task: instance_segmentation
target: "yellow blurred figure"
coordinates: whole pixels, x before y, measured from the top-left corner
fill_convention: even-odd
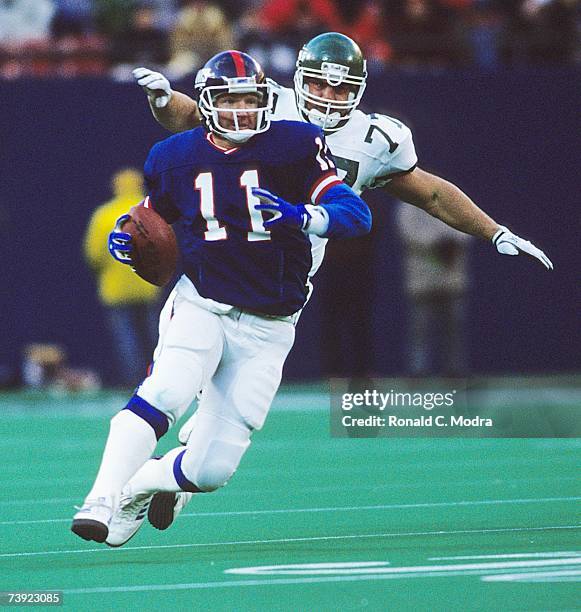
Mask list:
[[[84,248],[86,260],[97,275],[100,300],[107,305],[114,305],[138,302],[151,302],[159,297],[159,289],[143,280],[127,266],[121,265],[112,258],[107,249],[108,235],[112,230],[118,217],[128,212],[130,208],[144,199],[143,176],[137,169],[125,168],[114,174],[112,181],[113,199],[99,206],[93,213],[85,236]]]
[[[155,345],[157,334],[158,299],[160,295],[160,289],[143,280],[127,266],[116,262],[107,250],[108,236],[114,226],[117,219],[144,198],[143,174],[136,169],[132,168],[123,168],[112,177],[113,198],[96,209],[91,217],[84,240],[84,252],[86,260],[94,272],[97,280],[99,298],[105,308],[114,341],[113,351],[119,358],[117,383],[123,385],[136,385],[145,374],[145,368]]]

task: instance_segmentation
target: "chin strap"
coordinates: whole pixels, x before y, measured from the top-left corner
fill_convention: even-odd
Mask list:
[[[347,119],[346,117],[342,117],[339,112],[334,112],[332,113],[328,112],[324,114],[320,110],[316,109],[311,109],[307,111],[310,122],[320,127],[325,130],[331,128],[335,128],[339,124],[342,119]]]

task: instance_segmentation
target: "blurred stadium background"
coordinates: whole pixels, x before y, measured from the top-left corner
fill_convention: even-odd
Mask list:
[[[140,64],[162,69],[179,91],[192,92],[192,70],[213,53],[234,46],[259,56],[272,77],[290,86],[296,51],[310,36],[329,29],[343,31],[361,42],[370,62],[370,76],[362,110],[390,114],[411,126],[421,166],[455,182],[496,219],[544,249],[556,266],[551,274],[523,258],[499,257],[489,243],[470,242],[466,375],[488,389],[486,402],[495,405],[578,404],[581,361],[578,337],[579,280],[579,2],[563,0],[257,1],[232,2],[0,0],[0,183],[1,330],[0,367],[0,424],[15,466],[25,462],[28,479],[8,469],[2,488],[2,560],[11,568],[2,587],[69,588],[72,602],[98,602],[100,594],[86,589],[134,584],[142,607],[141,583],[203,583],[182,575],[179,556],[154,579],[148,571],[130,572],[137,564],[162,562],[142,551],[100,562],[66,552],[50,572],[43,570],[45,556],[84,548],[65,531],[73,502],[81,500],[100,455],[108,418],[127,396],[100,390],[89,396],[52,388],[23,392],[23,369],[32,343],[61,347],[68,365],[94,373],[106,388],[116,385],[113,348],[91,274],[82,256],[82,240],[93,209],[110,198],[110,178],[123,166],[141,166],[151,145],[167,135],[152,119],[142,91],[130,81],[130,69]],[[246,465],[222,496],[203,498],[201,513],[273,509],[270,523],[230,523],[211,525],[200,542],[224,541],[218,566],[231,567],[229,541],[274,539],[275,545],[243,544],[245,564],[381,560],[394,553],[402,564],[425,563],[428,556],[495,554],[550,555],[576,548],[572,500],[578,500],[578,441],[397,441],[329,440],[324,381],[329,377],[406,376],[407,316],[401,240],[394,223],[395,202],[380,192],[367,192],[375,227],[369,239],[333,250],[318,275],[314,295],[301,318],[296,343],[285,368],[285,388]],[[504,609],[574,609],[574,598],[567,584],[502,589],[478,585],[477,595]],[[442,545],[415,541],[423,556],[411,560],[409,540],[379,540],[371,546],[332,543],[346,533],[423,532],[443,530],[496,530],[504,534],[493,541],[481,536],[444,537]],[[407,597],[405,590],[392,589],[394,608],[420,609],[432,592],[432,609],[478,609],[460,578]],[[331,609],[332,591],[309,586],[302,599],[283,590],[240,601],[243,609],[292,609]],[[376,508],[361,518],[286,523],[286,532],[276,517],[305,506],[317,508],[345,506]],[[352,588],[353,600],[340,586],[345,609],[389,609],[382,587]],[[274,474],[306,473],[310,482],[296,500],[264,466],[282,449]],[[164,543],[191,545],[193,541],[185,522]],[[393,513],[409,504],[434,504],[430,515]],[[211,609],[235,608],[236,598],[214,592]],[[212,580],[214,554],[205,551],[204,580]],[[111,568],[98,583],[91,572],[93,562]],[[127,596],[111,600],[132,610],[139,601]],[[483,512],[462,513],[462,502],[481,504]],[[186,609],[192,600],[174,593],[176,609]],[[345,457],[351,468],[341,472],[336,458]],[[523,513],[523,502],[501,500],[538,499]],[[299,490],[305,481],[293,475],[291,485]],[[453,514],[441,514],[438,504],[449,504]],[[305,534],[322,540],[298,542]],[[346,485],[332,489],[346,475]]]
[[[527,261],[500,258],[489,245],[474,241],[470,245],[466,371],[475,374],[543,373],[579,373],[581,358],[573,337],[580,294],[576,272],[578,260],[578,206],[579,50],[574,33],[578,27],[579,6],[569,1],[506,2],[456,0],[423,2],[315,2],[311,3],[243,2],[72,2],[44,0],[32,4],[19,39],[16,16],[7,15],[27,3],[22,0],[0,5],[0,94],[3,100],[0,223],[4,291],[0,298],[4,338],[0,355],[0,387],[20,384],[24,347],[32,343],[55,343],[65,350],[70,364],[95,370],[109,384],[115,380],[111,343],[96,296],[94,281],[82,257],[82,239],[92,210],[110,197],[110,177],[123,166],[141,166],[151,145],[168,134],[151,119],[144,95],[128,78],[130,67],[149,62],[177,75],[174,87],[190,93],[193,79],[171,67],[172,43],[185,24],[222,19],[228,24],[229,42],[257,52],[262,49],[272,76],[290,85],[293,64],[273,61],[285,46],[291,55],[309,36],[335,24],[357,34],[371,20],[368,34],[359,36],[370,59],[371,74],[362,109],[390,114],[407,122],[413,132],[421,166],[455,182],[494,217],[545,249],[556,265],[550,275]],[[315,295],[302,317],[297,343],[286,365],[286,379],[318,379],[330,375],[396,375],[405,373],[407,307],[403,289],[401,240],[394,226],[394,203],[380,191],[366,194],[374,212],[374,231],[369,240],[332,250],[318,277]],[[189,40],[192,69],[201,56],[214,52],[193,34]],[[474,45],[484,36],[495,61],[484,64]],[[98,64],[87,62],[92,37],[101,39]],[[382,55],[370,41],[373,32],[390,51]],[[286,6],[286,22],[271,22],[282,5]],[[114,51],[120,39],[127,46],[123,58]],[[520,54],[508,53],[516,38],[521,41]],[[345,281],[340,297],[333,288],[342,275]],[[414,28],[409,22],[415,10],[421,12]],[[135,31],[140,29],[155,30],[157,38]],[[168,50],[162,58],[152,55],[161,47]],[[456,52],[446,55],[452,39]],[[427,37],[427,30],[447,35]],[[30,22],[36,10],[38,23]]]

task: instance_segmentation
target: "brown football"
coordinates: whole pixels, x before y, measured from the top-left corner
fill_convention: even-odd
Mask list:
[[[178,259],[178,248],[175,234],[171,226],[157,213],[153,209],[138,205],[131,208],[129,212],[130,218],[122,225],[122,231],[129,233],[132,238],[133,250],[131,254],[134,268],[139,276],[150,283],[160,287],[166,285],[174,276]]]

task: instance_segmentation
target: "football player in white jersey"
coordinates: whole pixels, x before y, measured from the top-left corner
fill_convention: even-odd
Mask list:
[[[538,261],[549,271],[554,265],[541,250],[496,222],[482,210],[457,186],[417,166],[417,158],[410,129],[399,120],[380,114],[366,114],[357,109],[365,90],[367,73],[365,60],[357,44],[345,35],[337,33],[324,33],[307,42],[298,55],[293,89],[274,84],[274,101],[273,120],[301,120],[313,123],[324,129],[327,143],[339,169],[339,176],[359,194],[368,189],[383,188],[392,196],[422,209],[457,230],[491,241],[500,254],[515,255],[522,253]],[[179,132],[199,126],[202,119],[196,102],[187,95],[173,90],[164,75],[142,67],[134,70],[133,75],[147,95],[152,112],[157,121],[170,131]],[[157,528],[166,529],[190,498],[192,493],[161,493],[155,496],[149,510],[149,520]],[[181,429],[179,436],[181,443],[186,442],[196,418],[195,414]],[[322,258],[325,240],[320,238],[313,256]]]
[[[338,175],[358,193],[380,187],[396,198],[419,207],[459,231],[492,241],[499,253],[510,255],[525,254],[537,260],[549,270],[553,267],[547,256],[528,241],[523,240],[492,219],[455,185],[418,167],[416,154],[410,129],[398,120],[374,113],[369,115],[357,110],[365,89],[367,76],[366,63],[357,44],[347,36],[337,33],[325,33],[314,38],[301,49],[298,57],[293,89],[273,84],[275,91],[273,120],[304,120],[323,127],[328,145],[340,171]],[[194,128],[203,122],[196,102],[185,94],[172,90],[169,82],[161,73],[138,67],[133,74],[148,96],[150,106],[156,120],[169,131],[178,132]]]

